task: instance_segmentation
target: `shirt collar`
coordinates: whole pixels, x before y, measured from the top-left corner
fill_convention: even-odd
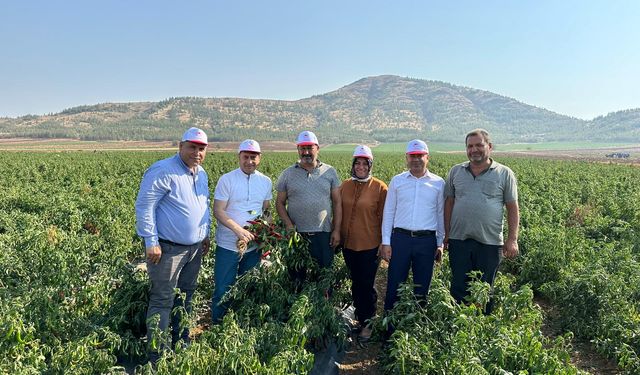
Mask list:
[[[412,175],[410,171],[406,171],[405,174],[405,178],[409,178],[424,179],[422,178],[432,179],[434,176],[434,174],[427,169],[427,171],[422,177],[418,178]]]
[[[245,177],[254,175],[258,172],[257,168],[253,173],[249,174],[244,173],[240,167],[239,167],[235,170],[237,171],[236,173],[240,175]]]
[[[324,164],[318,159],[316,159],[317,162],[315,168],[313,169],[317,169],[319,168]],[[295,165],[295,168],[300,168],[305,169],[300,165],[300,161],[296,161]]]
[[[181,158],[179,154],[179,153],[174,156],[174,157],[177,161],[178,165],[182,167],[186,172],[190,174],[194,174],[191,169],[187,166]],[[200,167],[199,165],[196,169],[196,174],[199,170],[199,166]]]
[[[490,166],[486,169],[495,169],[497,166],[496,162],[491,158],[488,159],[491,161],[491,162]],[[470,170],[470,161],[466,161],[462,163],[464,167],[465,168],[469,170]]]

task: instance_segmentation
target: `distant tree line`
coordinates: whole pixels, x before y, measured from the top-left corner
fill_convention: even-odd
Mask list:
[[[421,137],[433,141],[459,141],[468,130],[478,127],[487,128],[500,142],[524,142],[598,140],[616,142],[637,142],[640,136],[640,109],[621,111],[586,121],[563,115],[519,102],[514,99],[484,91],[437,81],[420,80],[391,76],[382,76],[363,79],[330,93],[296,101],[256,100],[233,98],[208,98],[188,97],[170,98],[157,102],[129,103],[108,103],[75,107],[47,117],[27,115],[14,119],[0,118],[0,137],[70,138],[88,140],[137,140],[164,141],[177,139],[186,127],[195,126],[208,130],[213,141],[238,141],[250,136],[264,140],[293,140],[294,134],[302,129],[312,129],[328,143],[379,141],[384,142],[401,142],[414,137]]]

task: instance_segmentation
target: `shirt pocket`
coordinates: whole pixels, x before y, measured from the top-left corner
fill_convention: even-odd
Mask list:
[[[501,197],[503,193],[502,194],[502,189],[500,185],[497,181],[481,181],[481,190],[483,194],[485,197],[493,199]]]

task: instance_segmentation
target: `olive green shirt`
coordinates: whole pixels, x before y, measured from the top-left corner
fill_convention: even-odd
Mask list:
[[[449,238],[459,240],[473,239],[484,244],[493,245],[503,245],[503,228],[504,204],[518,200],[516,177],[511,169],[492,160],[489,168],[477,176],[473,176],[468,161],[454,166],[449,172],[445,187],[445,198],[451,197],[455,199],[450,221]]]

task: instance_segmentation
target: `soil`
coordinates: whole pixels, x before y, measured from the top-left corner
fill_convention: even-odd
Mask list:
[[[570,160],[607,163],[640,165],[640,147],[612,147],[610,148],[584,149],[574,150],[551,150],[529,151],[503,151],[493,152],[498,155],[521,157],[527,157],[542,158],[556,160]],[[615,158],[606,156],[617,153],[629,153],[629,158]]]
[[[70,151],[117,151],[121,150],[142,151],[151,151],[174,150],[178,148],[178,141],[85,141],[70,139],[48,139],[18,138],[0,139],[0,150],[23,151],[47,151],[51,152]],[[295,144],[291,142],[267,141],[260,142],[262,151],[295,151]],[[211,142],[209,145],[209,152],[221,152],[236,151],[238,146],[238,142]]]
[[[158,142],[148,141],[85,141],[70,139],[6,138],[0,139],[0,150],[23,151],[47,151],[51,152],[72,151],[114,151],[121,150],[144,151],[176,150],[178,141],[162,141]],[[524,157],[530,157],[563,160],[575,160],[608,163],[614,163],[640,165],[640,147],[635,145],[630,147],[618,147],[572,150],[553,150],[503,151],[493,151],[497,155]],[[294,142],[271,141],[260,141],[262,151],[295,151],[295,146]],[[210,142],[209,152],[224,152],[237,150],[238,142]],[[606,156],[615,153],[629,153],[629,158],[614,158]],[[460,153],[457,151],[449,153]]]

